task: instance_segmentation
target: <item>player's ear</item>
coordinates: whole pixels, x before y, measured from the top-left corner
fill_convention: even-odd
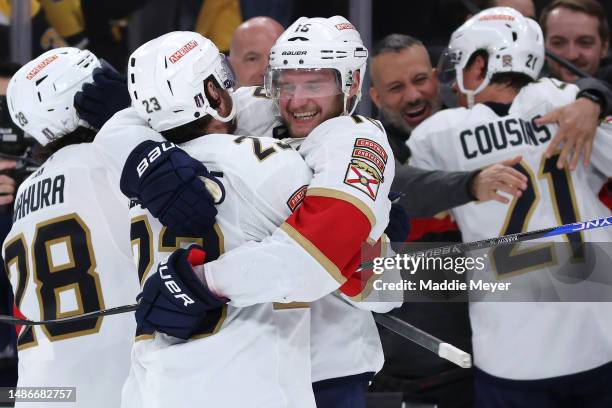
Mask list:
[[[463,73],[464,71],[464,78],[468,77],[477,80],[482,80],[486,77],[487,67],[487,60],[483,56],[477,55],[471,62],[468,66],[464,68]]]
[[[231,95],[227,91],[223,90],[219,90],[220,100],[220,104],[216,109],[222,117],[227,117],[232,110],[233,102]],[[226,132],[229,133],[231,132]]]
[[[377,90],[374,86],[371,86],[369,92],[372,102],[374,103],[378,110],[379,109],[380,109],[381,104],[381,100],[380,95]]]
[[[476,57],[476,58],[473,65],[475,66],[478,73],[478,79],[483,81],[486,76],[487,72],[487,68],[488,62],[486,58],[480,55]]]
[[[214,108],[216,108],[221,102],[221,95],[220,91],[215,85],[212,81],[206,81],[205,84],[205,93],[207,98],[208,98],[210,105]]]

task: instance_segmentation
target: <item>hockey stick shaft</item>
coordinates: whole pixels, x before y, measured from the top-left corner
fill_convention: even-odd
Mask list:
[[[379,314],[373,313],[375,321],[382,326],[395,333],[431,351],[440,357],[452,362],[462,368],[467,368],[471,367],[471,355],[450,344],[445,342],[426,332],[392,315]]]
[[[561,65],[578,77],[583,78],[592,77],[589,75],[570,62],[565,59],[546,49],[545,48],[545,53],[547,57]],[[476,14],[482,11],[472,0],[461,0],[466,9],[472,14]]]
[[[469,368],[471,365],[471,356],[459,349],[393,316],[378,314],[374,314],[374,318],[378,324],[421,346],[450,361],[463,368]],[[135,311],[138,305],[134,304],[98,311],[92,312],[81,315],[44,321],[35,321],[17,318],[10,316],[0,315],[0,322],[11,324],[20,324],[25,326],[50,325],[66,323]]]
[[[23,319],[5,315],[0,315],[0,323],[29,326],[46,325],[60,324],[96,318],[109,315],[120,314],[135,311],[137,308],[137,303],[132,305],[126,305],[113,308],[90,312],[78,315],[56,319],[37,321],[27,319]]]
[[[505,244],[510,244],[544,238],[584,231],[603,227],[612,226],[612,216],[595,219],[588,221],[562,225],[563,226],[554,227],[532,231],[511,234],[495,238],[491,238],[473,242],[452,244],[445,246],[423,250],[401,253],[401,255],[417,255],[425,252],[429,252],[433,251],[441,253],[448,253],[449,250],[452,253],[462,253],[467,251],[494,247]],[[374,267],[374,261],[370,261],[360,265],[361,269]],[[389,258],[394,259],[397,255]]]
[[[460,243],[426,250],[429,252],[433,250],[459,252],[465,252],[471,250],[488,248],[508,244],[561,235],[604,227],[612,225],[612,216],[589,221],[570,224],[550,228],[527,232],[512,234],[504,236],[466,243]],[[103,310],[90,312],[80,315],[51,320],[35,321],[25,319],[21,319],[10,316],[0,315],[0,323],[18,324],[25,325],[38,325],[59,324],[95,318],[102,316],[131,312],[137,310],[137,304],[132,304]],[[374,262],[370,261],[365,263],[360,266],[362,269],[374,266]],[[405,255],[416,255],[423,251],[417,251],[415,252],[406,252]]]

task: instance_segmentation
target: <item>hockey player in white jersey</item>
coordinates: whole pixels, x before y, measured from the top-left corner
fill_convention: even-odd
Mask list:
[[[545,78],[537,80],[545,57],[541,28],[536,23],[510,8],[493,8],[475,15],[452,35],[446,57],[462,107],[438,113],[416,128],[408,143],[413,154],[412,165],[433,169],[474,169],[520,154],[525,159],[516,167],[530,178],[528,191],[508,205],[495,202],[465,205],[453,210],[464,239],[468,241],[533,230],[610,215],[595,193],[612,173],[612,128],[604,123],[597,128],[590,168],[581,164],[574,172],[554,166],[558,155],[547,159],[544,154],[557,127],[535,125],[535,119],[574,99],[578,91],[576,86]],[[476,407],[595,407],[612,406],[612,393],[608,387],[612,378],[612,325],[609,318],[612,312],[611,303],[554,303],[483,302],[470,304],[476,379]],[[548,264],[546,260],[568,255],[550,246],[517,253],[511,246],[495,249],[495,258],[528,257],[536,250],[543,258],[526,265],[542,272]],[[599,229],[558,238],[560,242],[612,242],[611,229]]]
[[[128,201],[109,176],[104,159],[98,155],[92,143],[95,133],[86,122],[80,121],[73,106],[73,97],[85,82],[92,82],[92,71],[101,64],[91,52],[74,48],[59,48],[47,52],[24,65],[11,79],[8,89],[8,103],[11,116],[17,125],[37,140],[51,155],[40,168],[19,187],[14,210],[14,223],[3,246],[3,255],[16,297],[16,306],[29,318],[35,320],[51,320],[129,304],[138,293],[139,287],[130,247]],[[54,403],[57,407],[74,406],[89,408],[119,407],[121,387],[129,371],[129,359],[135,325],[132,316],[121,315],[82,320],[67,324],[36,326],[23,330],[19,338],[19,387],[76,387],[76,402]],[[17,407],[42,406],[39,402],[16,402]]]
[[[270,64],[266,81],[267,93],[278,107],[287,131],[283,136],[277,132],[273,135],[294,146],[308,146],[308,140],[316,134],[316,126],[326,119],[315,112],[324,95],[337,95],[345,100],[341,103],[337,102],[335,115],[339,115],[355,108],[358,100],[349,102],[341,86],[350,81],[347,72],[359,70],[360,80],[365,77],[365,65],[362,59],[350,56],[346,59],[326,59],[329,50],[341,55],[344,50],[342,39],[347,37],[361,46],[360,36],[351,23],[342,17],[337,16],[330,18],[301,18],[291,25],[271,49]],[[401,304],[401,297],[394,299],[388,293],[377,299],[359,296],[350,301],[339,292],[322,298],[311,304],[311,344],[313,388],[318,407],[359,407],[364,405],[364,393],[370,380],[382,367],[384,358],[377,329],[370,311],[386,312]],[[368,118],[353,116],[329,121],[335,123],[328,137],[334,137],[345,129],[357,135],[363,123],[372,122]],[[352,150],[354,154],[366,163],[381,164],[376,155],[385,160],[385,154],[373,144]],[[347,175],[348,182],[357,178],[360,169],[352,168]],[[367,53],[364,46],[355,53]]]
[[[311,346],[313,387],[318,407],[360,406],[363,402],[364,389],[375,372],[379,371],[383,364],[383,354],[377,330],[369,310],[386,312],[401,304],[401,294],[395,297],[370,290],[369,296],[359,296],[359,302],[355,302],[340,293],[329,295],[311,303]],[[292,133],[283,123],[279,109],[279,99],[268,98],[267,94],[278,94],[277,90],[253,87],[239,89],[232,95],[237,107],[238,117],[236,134],[244,133],[269,135],[298,148],[307,137],[292,138]],[[302,18],[290,26],[271,51],[277,54],[290,51],[299,51],[301,44],[291,41],[298,26],[306,24],[309,30],[299,34],[311,42],[310,48],[322,47],[326,49],[337,47],[334,41],[336,24],[349,30],[349,22],[340,16],[327,19],[316,18],[312,19]],[[337,61],[318,60],[317,53],[313,56],[303,55],[285,63],[280,58],[273,59],[270,68],[270,75],[278,78],[281,69],[300,69],[299,58],[312,68],[315,64],[322,69],[342,70]],[[361,60],[357,60],[357,66],[352,66],[350,61],[343,65],[362,70]],[[332,93],[341,94],[341,89],[332,81]],[[278,84],[274,81],[267,81],[272,88]],[[383,279],[393,280],[393,276],[384,276]],[[363,117],[356,120],[368,120]],[[265,133],[256,132],[263,129]]]
[[[215,45],[197,33],[173,32],[142,45],[131,55],[128,73],[130,93],[134,106],[119,113],[100,130],[101,145],[134,137],[148,137],[157,130],[169,141],[161,144],[147,140],[135,149],[146,149],[152,144],[154,154],[137,167],[142,180],[148,180],[149,171],[169,156],[177,172],[185,175],[188,169],[180,160],[187,153],[212,175],[206,180],[209,190],[218,193],[216,223],[208,228],[202,228],[197,235],[186,235],[165,227],[146,209],[135,203],[130,210],[132,218],[132,237],[138,262],[138,275],[145,286],[139,302],[146,306],[152,299],[147,290],[150,280],[172,281],[173,295],[165,301],[165,314],[149,320],[146,307],[137,311],[138,333],[132,356],[131,372],[122,392],[122,406],[127,408],[179,406],[276,407],[314,407],[310,378],[309,330],[310,314],[307,305],[276,305],[268,303],[238,309],[209,293],[207,298],[212,310],[193,310],[191,318],[198,321],[197,327],[189,331],[181,330],[176,321],[186,317],[175,314],[172,301],[191,306],[193,297],[203,295],[186,280],[168,279],[165,269],[182,267],[178,254],[189,253],[189,261],[205,254],[207,262],[249,240],[260,240],[271,234],[298,204],[312,173],[297,152],[285,144],[274,140],[222,134],[208,134],[213,118],[222,119],[212,126],[217,129],[232,120],[235,112],[227,89],[234,85],[231,73]],[[166,176],[152,181],[157,192],[163,191],[170,178]],[[192,84],[200,84],[202,92],[194,104]],[[121,181],[124,186],[127,178],[139,175],[125,172]],[[180,142],[184,152],[169,142]],[[240,383],[240,393],[233,390]],[[178,249],[168,260],[163,259]]]

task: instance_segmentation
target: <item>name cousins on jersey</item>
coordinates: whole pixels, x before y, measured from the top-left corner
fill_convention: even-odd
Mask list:
[[[480,280],[471,280],[468,282],[464,282],[458,279],[440,281],[428,280],[411,281],[404,279],[398,282],[384,282],[380,280],[374,281],[373,288],[377,291],[467,291],[477,291],[494,293],[495,292],[502,292],[510,290],[511,282],[491,282]]]
[[[529,122],[519,118],[509,117],[497,121],[477,126],[472,129],[467,129],[460,132],[460,139],[463,153],[466,159],[473,159],[481,155],[485,155],[497,150],[503,150],[510,146],[527,145],[537,146],[550,141],[552,137],[552,133],[548,127],[535,125],[535,120],[541,116],[536,114]]]

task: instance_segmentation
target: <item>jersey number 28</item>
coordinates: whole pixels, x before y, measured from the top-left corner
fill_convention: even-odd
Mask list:
[[[34,282],[42,319],[48,320],[72,316],[104,309],[104,302],[98,273],[96,271],[96,262],[92,246],[90,230],[76,213],[66,215],[39,223],[36,228],[31,248],[31,259],[28,255],[28,246],[23,235],[19,235],[5,244],[5,262],[7,274],[14,270],[18,273],[15,295],[15,305],[21,306],[31,274]],[[54,325],[40,326],[50,342],[98,332],[102,322],[102,317]],[[37,342],[34,330],[23,330],[18,342],[19,349],[35,346]],[[63,254],[61,263],[54,259],[54,253]],[[64,311],[65,305],[69,300],[74,307]],[[29,259],[34,260],[30,271]]]

